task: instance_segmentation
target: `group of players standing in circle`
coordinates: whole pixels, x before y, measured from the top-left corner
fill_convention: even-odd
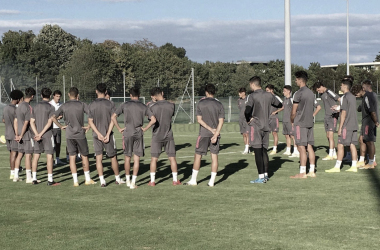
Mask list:
[[[12,102],[3,110],[3,121],[6,126],[5,138],[10,155],[11,179],[15,182],[20,182],[19,173],[21,161],[25,154],[26,183],[38,184],[37,167],[41,153],[46,153],[48,178],[47,186],[61,185],[53,180],[53,155],[55,150],[57,156],[55,164],[63,164],[59,157],[62,129],[66,130],[67,152],[74,185],[79,187],[76,160],[80,152],[85,179],[85,185],[97,184],[90,178],[88,141],[85,134],[91,127],[97,169],[101,187],[107,187],[103,172],[103,149],[111,160],[116,184],[125,184],[132,189],[137,188],[136,181],[139,169],[140,157],[144,156],[145,147],[143,138],[146,131],[152,127],[150,178],[149,186],[155,186],[155,177],[158,159],[164,149],[169,158],[174,186],[179,185],[174,137],[171,125],[176,105],[164,99],[162,90],[157,86],[151,90],[152,101],[146,105],[139,101],[140,91],[136,86],[130,89],[131,100],[121,104],[118,108],[107,97],[107,87],[102,83],[96,86],[97,99],[88,105],[79,100],[79,90],[75,87],[70,88],[68,95],[70,100],[62,104],[58,103],[62,93],[55,91],[51,102],[52,91],[48,88],[42,88],[41,93],[42,100],[33,109],[30,104],[36,94],[34,88],[26,88],[25,94],[18,90],[11,91]],[[300,172],[290,178],[302,178],[315,177],[314,128],[314,117],[321,108],[312,92],[306,85],[308,78],[306,71],[295,72],[296,83],[299,88],[292,97],[292,88],[286,85],[283,90],[284,99],[274,95],[274,85],[267,85],[265,92],[262,88],[260,77],[254,76],[248,81],[252,92],[248,97],[244,88],[239,89],[240,128],[245,144],[244,154],[249,154],[252,147],[259,177],[250,183],[266,183],[269,179],[269,159],[268,155],[269,135],[272,131],[274,139],[274,145],[270,155],[277,155],[279,124],[278,113],[283,111],[283,133],[286,138],[286,151],[282,154],[295,158],[300,158]],[[375,153],[376,129],[379,125],[378,118],[377,96],[372,91],[372,83],[367,80],[360,85],[353,85],[353,79],[347,75],[341,82],[341,89],[343,96],[339,97],[320,82],[314,84],[313,89],[319,93],[325,109],[324,125],[329,145],[329,154],[321,160],[336,160],[335,166],[325,172],[340,172],[345,146],[350,148],[352,165],[347,171],[356,172],[358,168],[371,169],[375,167]],[[194,160],[191,179],[183,185],[197,186],[197,177],[201,164],[201,157],[211,151],[211,176],[207,186],[213,187],[217,173],[220,136],[224,121],[224,107],[214,96],[216,91],[214,84],[206,84],[205,89],[206,96],[198,102],[196,112],[197,120],[200,125],[199,134],[196,140]],[[124,157],[125,181],[120,177],[116,143],[113,131],[114,126],[121,132]],[[358,163],[356,147],[358,130],[357,111],[362,112],[362,127],[360,131],[360,158]],[[335,150],[334,133],[338,129],[338,151]],[[124,127],[119,126],[117,119],[119,115],[124,115]],[[363,98],[362,104],[357,110],[356,97]],[[88,114],[88,126],[84,126],[84,113]],[[133,171],[131,179],[131,160],[133,156]],[[147,116],[149,122],[144,128],[144,121]],[[365,158],[367,150],[369,157],[366,165]],[[309,159],[309,172],[305,170]],[[294,145],[293,154],[291,150],[292,140]],[[63,117],[65,124],[59,122]]]

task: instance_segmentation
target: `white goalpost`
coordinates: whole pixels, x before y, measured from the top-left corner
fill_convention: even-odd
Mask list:
[[[189,123],[191,124],[195,123],[195,111],[194,92],[194,68],[192,68],[191,71],[191,73],[187,83],[185,89],[181,98],[177,109],[175,113],[175,115],[173,119],[173,123],[174,123],[177,117],[179,110],[183,111],[189,118]],[[187,112],[184,108],[184,99],[185,97],[190,99],[190,111]],[[189,86],[190,84],[191,81],[191,86]],[[191,93],[189,91],[190,89]]]

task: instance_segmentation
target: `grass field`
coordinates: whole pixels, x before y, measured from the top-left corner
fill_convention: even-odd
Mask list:
[[[293,180],[288,177],[298,172],[298,161],[282,156],[284,144],[279,145],[281,152],[270,159],[271,180],[266,184],[249,184],[250,180],[258,177],[253,155],[241,155],[243,144],[236,124],[225,124],[222,134],[219,171],[214,188],[206,187],[210,174],[210,156],[204,157],[198,179],[198,187],[171,186],[171,172],[165,154],[159,161],[156,178],[157,186],[153,188],[146,185],[149,181],[150,142],[151,131],[145,135],[146,155],[143,159],[138,178],[139,189],[135,190],[113,184],[114,179],[109,160],[105,161],[105,176],[109,186],[103,190],[99,185],[85,186],[83,171],[79,170],[80,187],[74,188],[68,165],[55,168],[53,177],[63,185],[56,187],[46,187],[47,176],[44,163],[40,163],[38,178],[42,180],[41,185],[29,185],[23,183],[13,183],[9,178],[8,153],[3,145],[0,149],[0,199],[0,249],[278,249],[377,249],[380,244],[380,170],[361,170],[357,173],[326,174],[323,170],[333,167],[336,161],[321,161],[326,154],[327,142],[322,124],[316,124],[315,133],[317,164],[317,179]],[[180,181],[185,182],[190,178],[198,125],[174,125]],[[98,181],[94,160],[90,156],[91,177]],[[122,151],[118,150],[120,162],[123,169]],[[121,135],[116,133],[119,148]],[[89,141],[90,152],[93,152],[92,141]],[[0,128],[0,133],[4,134],[4,124]],[[284,142],[284,137],[280,134],[280,141]]]

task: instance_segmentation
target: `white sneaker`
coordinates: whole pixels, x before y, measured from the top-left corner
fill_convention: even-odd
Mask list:
[[[196,182],[192,182],[190,181],[185,183],[182,185],[193,186],[197,186],[197,183]]]
[[[15,178],[14,177],[13,182],[21,182],[23,180],[20,178]]]
[[[298,154],[293,153],[293,154],[290,155],[289,158],[299,158],[300,156],[299,152]]]
[[[291,152],[290,151],[286,151],[282,154],[285,155],[286,155],[290,156],[291,154]]]
[[[250,152],[244,151],[243,150],[242,154],[245,155],[249,153]]]
[[[120,184],[125,184],[126,183],[123,179],[119,179],[121,180],[117,183]]]
[[[126,183],[127,187],[131,187],[131,182],[130,180],[126,180]],[[131,189],[132,189],[133,188],[131,188]]]
[[[55,159],[55,164],[53,165],[63,165],[66,164],[59,159]]]
[[[131,188],[129,189],[136,189],[137,187],[135,183],[131,183],[129,187]]]

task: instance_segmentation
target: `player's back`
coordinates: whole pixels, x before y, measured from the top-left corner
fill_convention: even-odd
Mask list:
[[[202,120],[209,126],[214,129],[216,129],[219,123],[219,119],[224,117],[224,108],[221,102],[214,98],[210,97],[205,97],[207,98],[203,98],[198,102],[197,109],[197,116],[202,116]],[[213,135],[210,131],[201,126],[200,129],[200,135],[203,137],[212,137]]]
[[[31,116],[32,109],[28,102],[23,102],[19,104],[16,110],[17,123],[18,127],[18,134],[20,135],[22,131],[23,126],[25,122],[30,120]],[[26,131],[23,137],[24,140],[29,140],[32,138],[32,134],[30,130],[30,125],[29,123]]]
[[[16,117],[16,106],[12,104],[10,104],[3,108],[3,117],[5,125],[5,138],[8,140],[12,140],[15,138],[14,125],[14,120]]]
[[[60,108],[56,111],[56,115],[57,117],[63,114],[64,116],[64,120],[67,126],[66,131],[66,135],[67,139],[84,139],[85,137],[84,128],[83,130],[84,122],[84,113],[88,113],[88,108],[86,104],[81,102],[77,100],[70,100],[63,104],[62,104]]]
[[[252,115],[253,121],[250,123],[254,123],[260,130],[264,131],[268,131],[270,130],[269,125],[269,119],[273,101],[275,97],[275,96],[268,92],[266,92],[261,89],[260,89],[250,94],[250,100],[248,100],[247,105],[253,105]]]
[[[144,119],[147,114],[148,107],[139,101],[137,100],[132,100],[122,104],[121,107],[123,109],[124,117],[125,128],[126,128],[124,132],[129,135],[129,134],[134,135],[137,131],[139,134],[142,133],[141,127],[143,126],[144,120]]]
[[[171,123],[172,123],[171,119],[174,114],[175,110],[175,105],[165,100],[159,100],[161,101],[156,101],[150,108],[151,115],[155,116],[156,120],[157,120],[153,128],[153,139],[156,141],[165,141],[173,139],[173,134],[171,128]]]
[[[48,122],[49,119],[51,118],[55,111],[55,109],[49,102],[42,100],[34,107],[32,112],[32,116],[35,120],[36,127],[38,132],[41,132],[44,128]],[[52,125],[45,133],[42,137],[50,138],[52,134],[51,133]]]
[[[89,118],[92,118],[94,124],[99,131],[102,135],[106,135],[107,131],[108,131],[109,125],[111,122],[111,117],[115,110],[115,108],[114,103],[107,99],[103,98],[97,98],[90,104],[88,108],[89,110]],[[94,131],[92,136],[97,137],[96,133]]]
[[[314,126],[314,121],[313,114],[315,105],[315,101],[314,94],[310,89],[305,86],[299,89],[294,95],[293,100],[294,103],[298,103],[298,105],[294,122],[295,125],[301,127],[310,128]]]

